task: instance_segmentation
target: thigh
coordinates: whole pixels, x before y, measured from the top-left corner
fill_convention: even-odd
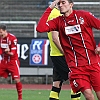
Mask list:
[[[69,69],[65,60],[65,57],[63,56],[51,56],[52,61],[54,66],[53,69],[53,79],[54,81],[58,81],[67,80],[68,78]]]
[[[89,79],[84,80],[86,79],[76,78],[78,79],[70,80],[70,84],[73,91],[76,93],[80,91],[83,92],[87,89],[92,89],[91,86],[90,81],[87,80]],[[85,76],[85,78],[86,78],[86,77]]]
[[[74,67],[69,69],[71,70],[71,71],[69,75],[69,78],[71,86],[74,92],[80,92],[78,91],[84,92],[86,88],[87,89],[91,89],[90,75],[90,74],[87,70],[86,72],[87,68],[85,67]]]
[[[95,92],[96,90],[96,92],[100,91],[100,66],[97,64],[95,64],[91,66],[90,78],[91,84]]]
[[[98,100],[100,100],[100,91],[96,92],[96,93]]]
[[[0,61],[0,77],[2,77],[7,78],[9,74],[9,72],[7,70],[6,62],[4,61]]]
[[[20,78],[20,74],[19,65],[19,61],[18,60],[14,60],[7,63],[8,66],[7,69],[11,74],[13,79],[18,78]]]

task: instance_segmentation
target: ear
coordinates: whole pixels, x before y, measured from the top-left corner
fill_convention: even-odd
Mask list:
[[[74,4],[72,3],[70,3],[70,8],[72,8]]]

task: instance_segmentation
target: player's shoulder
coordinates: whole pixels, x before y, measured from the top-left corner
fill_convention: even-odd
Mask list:
[[[14,34],[10,33],[8,33],[8,36],[12,37],[16,37]]]
[[[91,14],[91,12],[84,10],[75,10],[75,12],[82,15],[83,13],[83,15],[90,14]]]
[[[8,37],[11,39],[17,39],[15,35],[11,33],[8,33]]]

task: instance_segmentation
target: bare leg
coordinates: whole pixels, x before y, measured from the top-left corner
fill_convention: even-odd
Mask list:
[[[94,96],[91,89],[86,89],[83,93],[83,94],[86,99],[87,100],[95,100]]]
[[[100,91],[96,92],[96,93],[98,100],[100,100]]]

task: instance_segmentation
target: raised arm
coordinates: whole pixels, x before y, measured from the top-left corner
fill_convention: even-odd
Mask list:
[[[60,0],[56,0],[53,2],[52,3],[46,10],[40,19],[36,28],[37,31],[41,33],[43,32],[47,32],[51,31],[47,22],[48,18],[48,17],[50,14],[52,10],[59,1]]]

